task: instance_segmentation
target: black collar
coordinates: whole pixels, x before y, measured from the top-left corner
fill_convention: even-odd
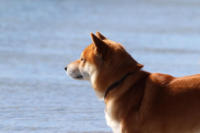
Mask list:
[[[119,85],[129,76],[135,73],[136,72],[131,72],[127,73],[124,77],[123,76],[121,80],[120,78],[120,80],[115,82],[109,86],[106,90],[104,94],[104,99],[107,97],[108,93]]]

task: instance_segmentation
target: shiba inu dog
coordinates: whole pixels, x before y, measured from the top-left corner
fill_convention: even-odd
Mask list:
[[[84,80],[89,80],[97,95],[101,99],[103,99],[106,105],[105,114],[107,123],[112,129],[114,133],[200,133],[200,74],[183,77],[174,77],[168,74],[152,73],[142,70],[143,65],[140,64],[130,56],[122,45],[116,42],[110,40],[98,32],[95,34],[91,33],[92,42],[82,53],[80,58],[74,62],[70,63],[65,69],[68,75],[75,79]]]

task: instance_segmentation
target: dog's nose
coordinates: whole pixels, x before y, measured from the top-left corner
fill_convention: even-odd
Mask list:
[[[67,67],[63,68],[66,70],[64,71],[67,71]]]

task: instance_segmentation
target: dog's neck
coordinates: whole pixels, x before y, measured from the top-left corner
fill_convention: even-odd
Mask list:
[[[117,97],[128,90],[128,89],[133,88],[136,86],[137,86],[138,83],[143,81],[149,74],[148,72],[141,70],[139,70],[134,72],[128,73],[123,77],[122,78],[121,80],[115,82],[109,86],[105,92],[104,97],[105,102],[112,97]],[[127,82],[130,86],[127,86],[126,84]],[[121,89],[119,88],[123,87],[123,89]],[[130,82],[133,84],[129,84]],[[116,93],[118,94],[115,94]]]
[[[125,80],[126,82],[127,78],[128,78],[132,77],[134,82],[137,82],[138,78],[140,78],[140,75],[143,75],[143,71],[141,71],[141,68],[133,66],[133,67],[126,68],[122,69],[125,71],[119,71],[107,74],[107,72],[105,75],[105,72],[100,72],[97,77],[94,81],[92,85],[96,93],[99,98],[99,99],[103,100],[106,94],[106,98],[109,92],[110,94],[110,87],[113,88],[117,88],[119,84],[120,87],[122,81]],[[115,89],[112,91],[117,90]],[[133,76],[136,75],[138,76]],[[115,85],[118,84],[117,86]],[[132,74],[129,74],[130,73]],[[120,83],[117,83],[118,82]]]
[[[137,72],[134,72],[136,71],[132,72],[129,72],[125,75],[119,80],[111,84],[106,90],[104,94],[104,99],[106,99],[106,98],[110,91],[111,91],[116,88],[121,84],[122,84],[124,80],[126,80],[127,77]]]
[[[103,71],[96,74],[96,78],[92,78],[95,79],[91,82],[94,89],[98,97],[103,100],[104,98],[104,96],[106,92],[107,88],[109,88],[109,86],[110,86],[114,83],[121,80],[124,76],[130,72],[134,72],[132,73],[136,72],[136,70],[128,69],[130,70],[126,69],[128,70],[124,69],[127,71],[123,72],[113,72],[108,74],[108,73],[103,72]]]
[[[137,63],[133,61],[131,62],[121,62],[120,64],[116,65],[113,66],[113,70],[112,68],[111,70],[105,67],[106,68],[101,68],[100,66],[98,73],[96,73],[91,83],[97,95],[100,99],[103,99],[107,88],[114,83],[118,81],[124,77],[127,74],[131,72],[135,73],[139,71],[142,67]],[[111,64],[106,64],[109,65],[113,65]]]

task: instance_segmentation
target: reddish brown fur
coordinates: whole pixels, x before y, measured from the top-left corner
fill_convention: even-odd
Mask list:
[[[98,73],[95,82],[93,86],[95,90],[104,94],[107,88],[113,83],[121,79],[126,74],[129,72],[136,72],[125,79],[125,81],[109,93],[105,100],[105,105],[112,101],[112,108],[111,115],[112,119],[120,123],[122,128],[121,133],[196,133],[200,132],[200,74],[198,75],[189,76],[177,78],[166,74],[151,73],[141,70],[142,66],[135,61],[125,50],[120,44],[109,40],[97,33],[97,37],[92,34],[93,44],[89,45],[84,51],[81,57],[90,63],[96,66],[96,70]],[[101,44],[105,45],[100,51],[98,49]]]

